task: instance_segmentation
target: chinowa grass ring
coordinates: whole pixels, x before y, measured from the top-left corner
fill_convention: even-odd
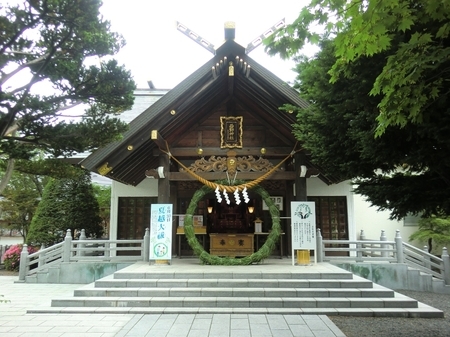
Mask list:
[[[249,188],[262,197],[268,207],[272,220],[272,227],[266,241],[260,249],[252,254],[242,258],[222,257],[212,255],[205,251],[195,235],[193,223],[193,217],[197,208],[198,202],[202,200],[205,195],[214,191],[211,187],[205,185],[195,192],[187,209],[184,224],[184,232],[187,239],[188,243],[194,252],[204,264],[215,265],[248,265],[259,262],[269,257],[276,245],[281,235],[281,230],[279,210],[271,198],[269,194],[265,189],[258,185]],[[235,181],[232,185],[225,181],[218,181],[216,184],[233,186],[245,184],[245,181]]]

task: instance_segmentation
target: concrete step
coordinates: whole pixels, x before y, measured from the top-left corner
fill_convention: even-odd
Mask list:
[[[310,271],[301,273],[297,272],[273,272],[261,271],[257,272],[237,271],[220,271],[208,272],[208,271],[200,273],[194,272],[180,272],[176,271],[164,272],[157,272],[153,271],[151,272],[133,271],[121,270],[114,273],[114,278],[117,279],[225,279],[229,280],[236,279],[281,279],[285,280],[296,279],[304,279],[315,280],[332,279],[336,280],[345,279],[349,280],[353,278],[353,274],[343,270],[331,273]]]
[[[443,317],[443,312],[425,305],[391,290],[326,263],[304,267],[294,267],[283,262],[273,261],[266,265],[238,266],[203,266],[187,261],[177,261],[178,266],[149,266],[148,264],[138,263],[116,272],[112,275],[75,290],[73,297],[53,299],[50,308],[40,307],[27,312],[32,313],[128,313],[139,314],[157,313],[161,314],[172,313],[227,313],[298,314],[409,317]]]
[[[85,313],[106,314],[267,314],[300,315],[324,315],[331,316],[335,315],[346,316],[373,317],[391,317],[414,318],[444,318],[443,312],[439,310],[421,303],[417,308],[253,308],[231,308],[197,307],[95,307],[54,307],[30,309],[26,313],[35,314],[76,314]]]
[[[201,279],[195,278],[191,279],[183,278],[166,279],[162,278],[148,279],[115,279],[103,279],[95,282],[96,287],[102,288],[145,287],[153,288],[154,287],[170,288],[179,287],[199,287],[203,288],[212,287],[219,288],[252,287],[290,288],[372,288],[373,284],[372,282],[362,278],[354,279],[245,279],[223,279],[225,278],[215,279],[211,278],[207,279]]]
[[[329,298],[310,298],[268,297],[263,298],[259,297],[149,297],[136,297],[79,297],[56,299],[52,300],[52,307],[169,307],[190,308],[194,307],[234,308],[367,308],[418,308],[418,302],[410,298],[403,296],[398,296],[391,298],[349,298],[343,297]]]
[[[347,288],[343,289],[321,288],[252,288],[248,287],[242,288],[202,288],[198,287],[180,288],[173,288],[127,287],[122,289],[116,288],[89,288],[85,287],[74,291],[74,297],[220,297],[266,297],[315,298],[322,297],[331,298],[336,297],[359,298],[363,298],[367,297],[372,298],[377,297],[390,298],[394,297],[394,291],[386,288],[377,287],[375,288]]]

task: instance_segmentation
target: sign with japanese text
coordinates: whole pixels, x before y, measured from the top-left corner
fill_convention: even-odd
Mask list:
[[[294,250],[307,249],[312,250],[316,250],[316,225],[315,202],[295,201],[291,203],[292,248]]]
[[[197,227],[198,226],[203,226],[203,216],[201,215],[194,215],[193,218],[193,226]],[[179,227],[184,227],[184,221],[186,216],[184,215],[180,215],[179,218]]]
[[[172,235],[172,218],[173,214],[172,210],[173,206],[172,204],[151,204],[150,243],[150,260],[167,260],[171,259]]]

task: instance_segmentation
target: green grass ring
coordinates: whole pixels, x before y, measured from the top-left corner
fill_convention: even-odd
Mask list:
[[[272,228],[263,246],[256,252],[248,256],[241,258],[221,257],[212,255],[205,251],[195,235],[193,223],[193,217],[197,208],[198,202],[202,200],[205,195],[213,191],[213,189],[205,185],[195,192],[187,209],[184,224],[184,231],[188,243],[194,252],[204,264],[215,265],[247,265],[259,262],[270,256],[276,245],[281,235],[281,230],[279,210],[274,203],[269,194],[265,189],[258,185],[250,189],[260,195],[268,207],[272,220]],[[217,184],[228,185],[228,181],[218,181]],[[244,184],[244,181],[235,181],[234,185]]]

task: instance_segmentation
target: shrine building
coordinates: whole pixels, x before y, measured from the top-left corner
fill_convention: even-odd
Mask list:
[[[323,173],[320,168],[312,163],[309,154],[295,138],[291,126],[297,122],[295,113],[279,109],[286,104],[307,109],[308,103],[301,99],[297,91],[249,57],[249,46],[245,48],[234,41],[234,27],[225,28],[225,42],[215,50],[212,58],[173,89],[165,91],[158,90],[149,82],[149,89],[136,90],[133,112],[137,117],[130,122],[129,129],[121,139],[92,153],[80,163],[82,167],[112,179],[112,197],[109,239],[141,239],[150,223],[150,209],[152,204],[173,204],[172,255],[192,256],[192,250],[187,243],[183,230],[184,216],[195,193],[207,182],[214,185],[218,181],[233,185],[236,181],[249,183],[257,181],[258,185],[268,192],[271,200],[278,207],[282,234],[273,255],[289,256],[291,238],[290,221],[291,201],[315,201],[316,225],[320,230],[324,239],[356,239],[358,231],[376,226],[375,238],[380,229],[385,229],[392,240],[394,231],[403,223],[388,220],[388,214],[377,212],[352,192],[351,183]],[[228,193],[229,204],[222,190],[219,199],[214,189],[197,202],[194,218],[195,231],[205,250],[212,254],[228,256],[242,256],[258,249],[270,233],[273,220],[268,208],[261,195],[248,188],[248,200],[239,192],[240,203],[232,193]],[[236,251],[236,247],[222,245],[218,247],[215,242],[231,235],[249,237],[252,242]]]

